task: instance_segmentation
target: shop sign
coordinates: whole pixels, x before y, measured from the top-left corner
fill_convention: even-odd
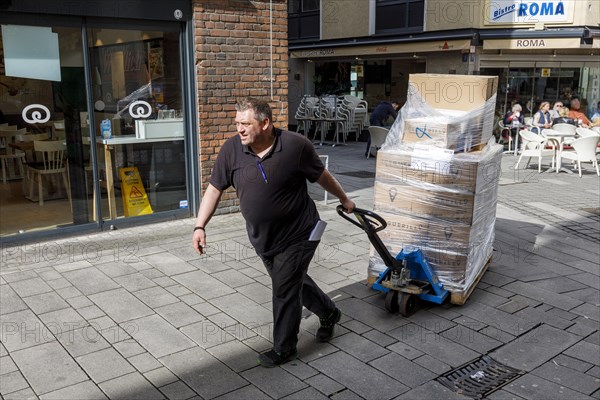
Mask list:
[[[385,54],[394,54],[422,52],[451,51],[468,50],[471,44],[468,38],[463,40],[450,40],[442,42],[438,41],[401,43],[385,45],[376,45],[354,46],[334,48],[314,49],[291,51],[290,57],[294,58],[340,57],[345,56],[359,56]]]
[[[570,22],[572,18],[571,5],[572,0],[552,1],[543,0],[535,1],[507,0],[490,0],[488,8],[488,16],[486,20],[486,24],[533,24],[541,22],[543,23]]]
[[[542,68],[541,71],[541,77],[550,77],[551,75],[551,68]]]
[[[313,49],[311,50],[302,51],[301,53],[301,57],[315,57],[334,56],[335,54],[335,50],[333,49]]]
[[[538,49],[551,49],[580,48],[580,38],[533,38],[531,39],[490,39],[484,41],[484,50],[515,49],[519,50]]]

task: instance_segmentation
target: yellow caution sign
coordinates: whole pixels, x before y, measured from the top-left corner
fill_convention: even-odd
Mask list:
[[[121,182],[122,197],[124,212],[125,217],[136,216],[154,213],[151,207],[137,167],[125,167],[119,169],[119,174]]]

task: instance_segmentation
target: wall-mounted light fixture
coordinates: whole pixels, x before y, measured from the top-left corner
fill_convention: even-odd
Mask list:
[[[415,53],[413,53],[413,58],[418,58],[417,54]]]
[[[556,55],[556,50],[554,50],[553,53],[553,57],[556,57],[557,53]]]

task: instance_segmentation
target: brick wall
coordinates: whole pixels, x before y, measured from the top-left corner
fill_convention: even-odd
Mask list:
[[[195,61],[198,96],[199,144],[199,153],[202,190],[206,187],[219,150],[225,140],[235,134],[235,104],[238,98],[246,96],[260,97],[269,100],[273,110],[273,118],[276,126],[286,128],[288,124],[288,107],[287,103],[288,85],[287,0],[261,1],[239,0],[194,0],[195,45]],[[238,204],[234,191],[229,190],[223,195],[217,214],[238,211]],[[270,37],[270,5],[272,12],[272,44]],[[271,50],[273,70],[271,80]]]

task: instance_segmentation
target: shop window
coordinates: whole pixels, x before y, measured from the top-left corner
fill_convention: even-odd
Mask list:
[[[377,0],[376,7],[376,17],[375,28],[377,34],[396,33],[410,31],[419,31],[423,29],[424,11],[424,0]]]
[[[320,37],[320,0],[290,0],[288,3],[288,39],[292,41],[299,39],[314,39]]]

